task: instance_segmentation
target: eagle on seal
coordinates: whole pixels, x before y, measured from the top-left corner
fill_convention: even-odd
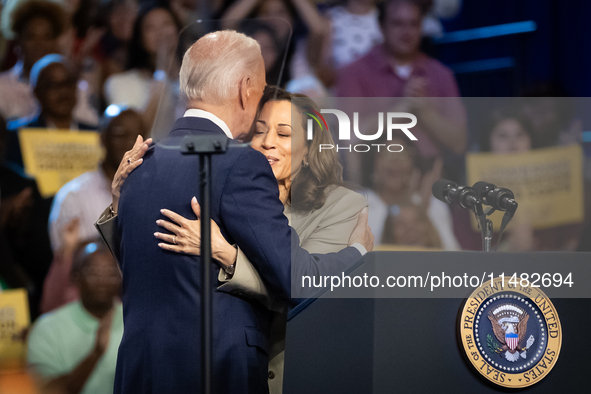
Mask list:
[[[525,346],[521,347],[520,346],[525,338],[527,329],[527,325],[529,318],[528,314],[520,308],[510,304],[506,304],[496,309],[494,312],[489,312],[487,316],[491,323],[495,337],[502,344],[501,351],[505,352],[505,359],[513,362],[518,360],[520,356],[519,352],[522,352],[521,357],[526,358],[525,350],[530,347],[533,342],[533,337],[529,338]]]

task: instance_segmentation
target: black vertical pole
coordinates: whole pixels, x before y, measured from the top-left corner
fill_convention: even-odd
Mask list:
[[[203,153],[200,156],[201,179],[200,186],[200,197],[199,201],[201,208],[201,243],[200,248],[202,271],[202,311],[201,315],[202,363],[203,394],[212,394],[212,303],[211,280],[211,262],[212,258],[211,243],[210,207],[211,189],[211,154]]]
[[[202,271],[201,315],[201,374],[202,378],[201,393],[210,394],[215,391],[214,387],[212,365],[213,344],[212,335],[212,261],[211,238],[211,159],[213,154],[224,154],[228,148],[229,139],[222,133],[206,135],[187,135],[183,138],[180,149],[183,154],[198,154],[200,158],[200,181],[199,201],[201,208],[200,224],[201,232],[201,240],[200,251]]]

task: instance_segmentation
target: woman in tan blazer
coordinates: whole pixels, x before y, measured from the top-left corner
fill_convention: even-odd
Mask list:
[[[272,88],[267,89],[261,100],[255,121],[247,138],[251,143],[252,148],[263,153],[268,160],[278,181],[280,198],[285,206],[284,212],[300,239],[301,247],[312,253],[325,253],[336,252],[347,247],[351,234],[357,223],[359,214],[367,205],[365,197],[346,187],[342,179],[342,168],[335,150],[320,150],[320,144],[335,144],[324,122],[313,122],[313,137],[310,141],[306,137],[307,120],[313,118],[310,114],[319,113],[317,106],[308,97]],[[276,301],[247,257],[237,248],[235,260],[220,259],[221,266],[219,279],[225,291],[256,299],[276,313],[272,324],[269,360],[269,387],[272,394],[282,393],[286,320],[287,308]],[[161,212],[173,222],[161,221],[159,225],[172,233],[156,233],[161,248],[171,251],[198,255],[200,251],[199,220],[189,220],[169,210]],[[222,236],[216,224],[212,220],[212,251],[215,256],[218,251],[233,247]],[[112,245],[112,216],[108,210],[97,222],[97,226],[107,242]],[[199,218],[199,206],[194,198],[191,205]],[[130,166],[129,173],[139,164]],[[179,226],[189,230],[180,232]],[[114,190],[114,196],[118,191],[119,185]],[[225,256],[233,254],[220,253]]]

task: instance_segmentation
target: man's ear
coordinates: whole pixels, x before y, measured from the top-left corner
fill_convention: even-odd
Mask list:
[[[246,109],[246,104],[250,96],[251,81],[251,77],[245,77],[240,80],[239,87],[239,104],[242,110]]]

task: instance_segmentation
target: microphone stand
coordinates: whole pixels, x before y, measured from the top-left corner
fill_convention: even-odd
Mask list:
[[[484,252],[490,252],[491,250],[493,231],[493,224],[491,220],[487,218],[487,215],[492,213],[494,210],[486,212],[483,210],[482,203],[479,201],[474,207],[474,211],[481,230],[482,238],[482,247]]]
[[[211,262],[212,258],[211,243],[210,203],[211,197],[211,158],[213,154],[224,154],[228,148],[229,140],[226,135],[218,134],[210,135],[188,135],[183,138],[181,144],[181,153],[200,156],[200,185],[199,200],[201,207],[201,240],[200,251],[202,264],[201,321],[201,340],[202,352],[201,357],[202,393],[209,394],[213,392],[212,385],[213,381],[212,376],[212,311],[211,270]]]

